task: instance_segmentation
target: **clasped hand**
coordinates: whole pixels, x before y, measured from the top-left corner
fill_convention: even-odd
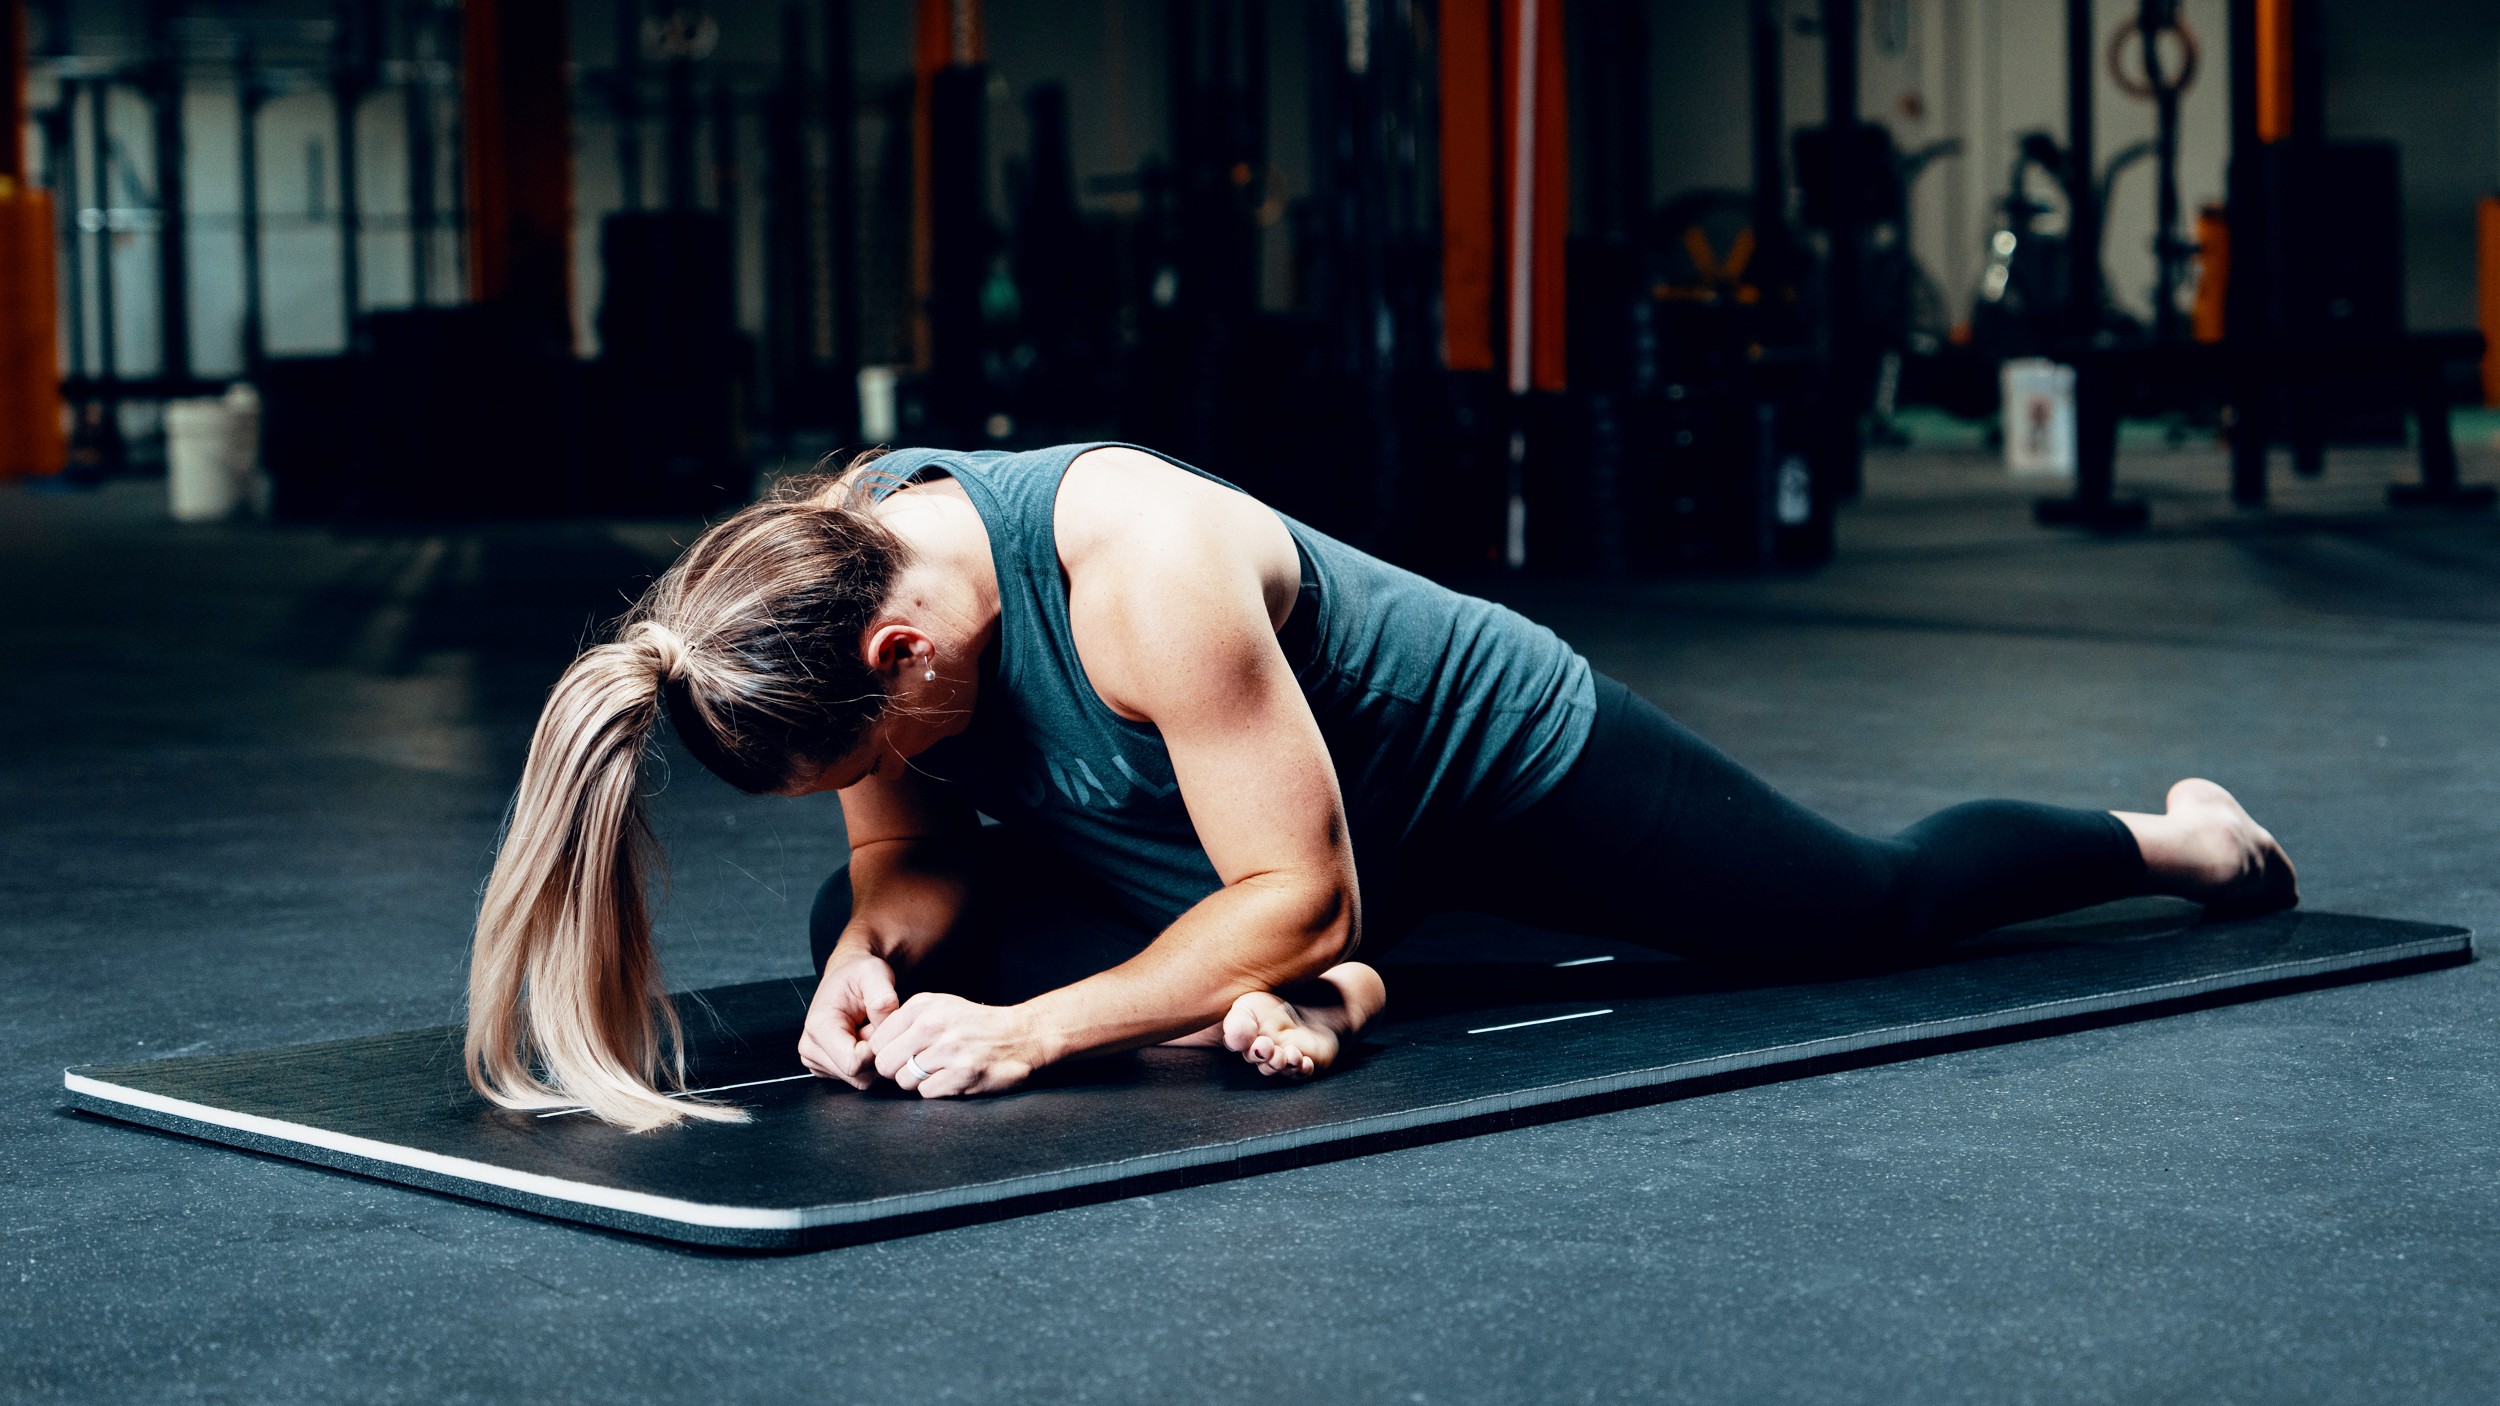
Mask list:
[[[838,955],[830,962],[811,1005],[799,1046],[802,1061],[811,1072],[864,1090],[880,1076],[926,1098],[1005,1091],[1028,1079],[1037,1062],[1024,1016],[1015,1008],[983,1005],[944,993],[924,992],[899,1001],[892,969],[881,957]]]

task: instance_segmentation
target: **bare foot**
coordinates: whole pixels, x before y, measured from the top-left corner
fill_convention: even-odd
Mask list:
[[[2296,875],[2289,858],[2271,834],[2255,822],[2229,792],[2211,781],[2192,778],[2178,782],[2168,793],[2166,814],[2158,816],[2123,812],[2115,813],[2137,838],[2153,889],[2235,913],[2271,912],[2298,904]]]
[[[1273,992],[1253,992],[1237,999],[1222,1025],[1222,1043],[1264,1074],[1309,1079],[1330,1067],[1343,1045],[1386,1005],[1385,985],[1377,972],[1362,962],[1347,962],[1327,970],[1319,979],[1292,987],[1293,1002]]]

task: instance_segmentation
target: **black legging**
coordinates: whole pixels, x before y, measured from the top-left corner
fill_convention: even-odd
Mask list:
[[[1909,960],[1977,932],[2144,892],[2145,865],[2130,832],[2111,814],[2008,801],[1979,801],[1940,811],[1888,840],[1858,836],[1797,805],[1620,683],[1599,675],[1595,724],[1585,750],[1561,783],[1527,812],[1478,836],[1418,845],[1382,873],[1365,872],[1365,956],[1376,955],[1434,912],[1478,911],[1537,927],[1623,939],[1691,958],[1778,973]],[[946,943],[944,964],[913,974],[912,984],[1010,1000],[1116,965],[1155,936],[1069,867],[1005,827],[987,827],[973,847],[978,902],[963,931]],[[847,869],[827,879],[810,918],[814,957],[820,969],[851,910]]]

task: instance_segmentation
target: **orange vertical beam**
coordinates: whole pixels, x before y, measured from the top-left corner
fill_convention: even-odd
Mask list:
[[[913,190],[911,268],[913,362],[917,369],[928,370],[932,359],[932,332],[927,306],[934,293],[934,234],[931,102],[933,78],[942,67],[979,65],[985,58],[985,39],[979,0],[916,0],[914,22]]]
[[[1441,0],[1438,32],[1439,48],[1441,194],[1442,198],[1444,363],[1458,372],[1494,370],[1496,266],[1500,239],[1497,208],[1497,114],[1492,0]]]
[[[2500,197],[2486,196],[2477,203],[2478,324],[2487,342],[2481,367],[2485,405],[2500,406]]]
[[[2255,0],[2257,123],[2260,140],[2271,143],[2287,138],[2291,133],[2293,104],[2292,0]]]
[[[0,479],[57,473],[65,466],[67,448],[60,391],[53,209],[49,192],[24,186],[15,176],[0,176]]]
[[[1528,313],[1524,349],[1519,327],[1505,326],[1513,350],[1525,352],[1525,378],[1512,366],[1514,388],[1522,378],[1530,389],[1560,390],[1565,381],[1564,246],[1568,231],[1568,145],[1563,0],[1503,0],[1502,206],[1509,217],[1504,222],[1511,316],[1524,307]],[[1530,181],[1525,219],[1521,219],[1515,180],[1524,169]],[[1522,82],[1530,89],[1529,122],[1521,123]],[[1532,33],[1522,21],[1533,13],[1533,49],[1522,52]],[[1520,136],[1528,133],[1529,161],[1521,161]],[[1523,258],[1515,243],[1523,231],[1529,245]],[[1525,274],[1525,298],[1519,284]]]
[[[471,299],[506,303],[526,315],[570,329],[572,195],[570,97],[567,80],[566,7],[561,0],[464,0],[464,150],[468,192],[468,267]]]
[[[1445,362],[1453,370],[1505,370],[1514,390],[1559,390],[1565,379],[1565,243],[1568,231],[1569,161],[1563,0],[1441,0],[1439,34]],[[1523,87],[1530,96],[1527,112],[1520,110]],[[1521,200],[1521,173],[1529,183]]]
[[[2230,234],[2225,207],[2209,204],[2200,210],[2195,224],[2199,266],[2191,319],[2193,339],[2200,343],[2219,343],[2225,339],[2230,271]]]
[[[26,114],[24,88],[27,48],[20,0],[0,0],[0,480],[59,472],[67,461],[60,385],[53,208],[48,192],[29,187],[25,158]]]

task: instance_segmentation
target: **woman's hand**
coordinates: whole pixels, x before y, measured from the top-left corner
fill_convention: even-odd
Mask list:
[[[893,970],[885,960],[869,953],[836,949],[812,1000],[798,1049],[803,1063],[815,1075],[839,1080],[864,1091],[873,1080],[870,1032],[896,1011],[899,1004]]]
[[[943,993],[925,992],[914,995],[890,1016],[878,1022],[868,1043],[874,1054],[876,1071],[925,1098],[1001,1092],[1022,1083],[1045,1060],[1023,1008],[988,1006]]]

